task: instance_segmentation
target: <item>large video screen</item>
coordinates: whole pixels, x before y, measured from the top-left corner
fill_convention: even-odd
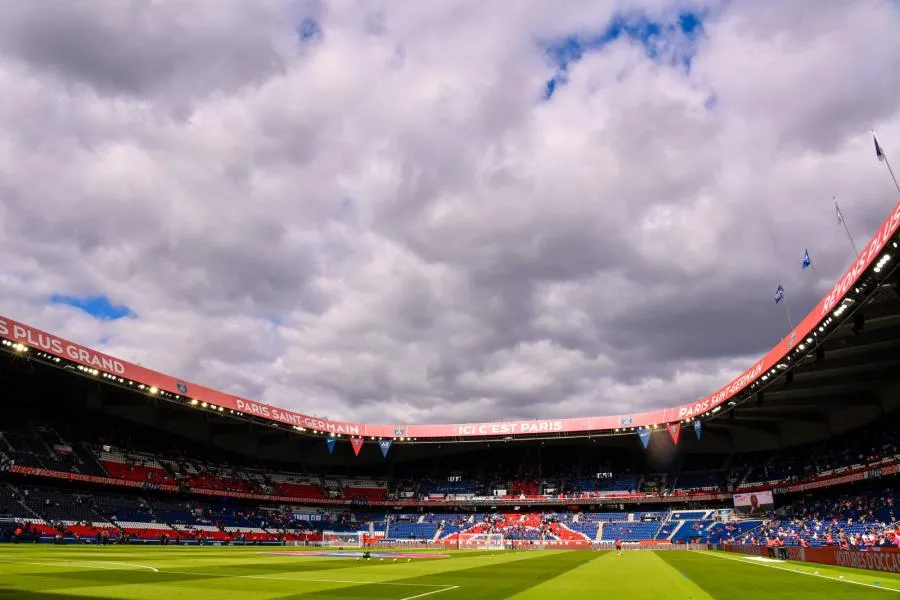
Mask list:
[[[735,494],[733,496],[735,512],[744,515],[760,515],[774,510],[774,501],[772,491],[758,491],[758,492]]]

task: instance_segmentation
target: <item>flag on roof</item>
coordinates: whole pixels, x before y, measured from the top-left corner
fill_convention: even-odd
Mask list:
[[[876,154],[876,156],[880,162],[885,160],[885,155],[878,141],[877,137],[873,132],[873,137]]]
[[[392,444],[392,440],[388,439],[379,441],[379,446],[382,452],[384,459],[387,455],[390,449]]]
[[[651,429],[643,428],[638,430],[638,434],[642,444],[645,449],[648,448],[652,432],[651,433]]]
[[[351,445],[355,455],[359,456],[360,451],[365,441],[361,438],[355,437],[350,439]]]
[[[681,423],[675,423],[673,424],[669,424],[667,428],[670,435],[672,439],[674,444],[677,446],[681,428]]]

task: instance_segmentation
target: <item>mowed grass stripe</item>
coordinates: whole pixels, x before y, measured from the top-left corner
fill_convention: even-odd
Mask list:
[[[658,553],[661,559],[703,588],[709,595],[717,599],[758,600],[761,595],[772,597],[789,597],[793,600],[817,600],[823,598],[843,600],[888,600],[899,597],[894,588],[899,580],[891,574],[880,574],[859,570],[845,570],[835,567],[790,561],[776,564],[777,568],[772,568],[769,563],[750,560],[734,555],[723,555],[713,552],[669,551]],[[835,579],[808,576],[817,571]],[[872,587],[856,585],[852,582],[871,583]],[[842,581],[838,578],[842,575],[846,578]]]
[[[454,567],[451,571],[400,580],[404,583],[415,584],[431,584],[439,581],[450,582],[458,587],[430,596],[438,600],[493,600],[511,597],[551,579],[562,576],[598,558],[599,553],[567,551],[549,552],[541,551],[527,552],[502,553],[492,556],[482,556],[480,566],[460,568],[464,563],[456,560],[446,563]],[[363,598],[378,600],[397,597],[387,595],[387,591],[364,586],[356,588],[342,588],[320,592],[309,592],[290,596],[290,600],[349,600]],[[506,554],[517,554],[517,560],[503,560]]]
[[[651,552],[631,551],[620,555],[610,552],[576,570],[525,591],[515,596],[516,600],[532,600],[555,598],[619,597],[630,600],[657,600],[661,598],[676,600],[711,600],[710,596],[694,583],[684,577]]]
[[[609,595],[627,600],[758,600],[761,595],[797,599],[845,599],[898,598],[900,576],[861,570],[789,562],[772,565],[751,561],[739,555],[688,551],[610,553],[606,552],[550,551],[452,552],[449,560],[363,560],[266,555],[258,548],[212,548],[0,546],[0,599],[57,600],[80,598],[127,600],[251,600],[495,600],[513,598],[520,600],[576,599]],[[847,580],[823,579],[843,575]],[[848,580],[872,586],[851,585]],[[809,575],[818,569],[820,577]]]
[[[816,577],[838,583],[868,587],[900,593],[900,575],[871,570],[825,565],[795,561],[764,560],[735,553],[717,552],[708,552],[705,556],[726,560],[737,561],[764,568],[785,571],[809,577]]]
[[[167,549],[151,548],[140,551],[111,551],[89,548],[59,552],[57,548],[45,546],[39,550],[29,549],[16,558],[7,551],[0,559],[0,572],[4,584],[22,591],[65,592],[90,597],[145,598],[189,597],[193,600],[203,598],[226,599],[232,592],[255,598],[307,596],[317,597],[384,598],[393,600],[425,597],[427,592],[452,589],[458,582],[460,572],[467,573],[469,579],[481,586],[480,574],[486,566],[502,579],[509,570],[505,565],[536,560],[554,565],[553,573],[572,567],[571,553],[535,552],[459,553],[450,559],[403,562],[321,558],[290,561],[282,557],[272,557],[241,549],[214,553],[222,562],[211,566],[212,554],[201,548],[193,549],[194,555],[180,551],[178,561],[160,561],[161,554],[173,558]],[[71,560],[71,565],[56,567],[38,567],[26,564],[43,558],[48,561]],[[158,573],[121,565],[125,557],[136,564],[153,565],[160,569]],[[108,570],[91,568],[106,557],[109,565],[118,564],[122,569]],[[542,577],[552,575],[545,568],[534,571],[523,569]],[[310,570],[310,564],[330,567],[322,570]],[[559,555],[567,556],[566,560],[554,560]],[[520,586],[527,584],[520,578]]]

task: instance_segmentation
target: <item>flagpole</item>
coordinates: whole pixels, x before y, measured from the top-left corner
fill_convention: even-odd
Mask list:
[[[900,194],[900,186],[890,164],[889,160],[886,153],[883,150],[878,142],[876,133],[873,128],[872,132],[876,147],[876,151],[877,157],[885,163],[887,167],[891,177],[896,189]]]
[[[852,236],[846,223],[846,221],[840,209],[835,195],[833,199],[835,207],[839,222],[843,227],[853,250],[855,255],[859,258],[859,252]]]
[[[815,269],[814,265],[810,260],[810,268],[814,278],[814,283],[816,287],[819,294],[819,297],[823,297],[824,295],[823,291],[819,282]]]
[[[787,295],[783,291],[783,286],[779,283],[779,287],[782,291],[782,296],[781,301],[784,305],[785,311],[790,327],[790,331],[793,331],[794,327],[793,322],[789,308],[787,300]]]
[[[789,323],[790,329],[789,331],[793,331],[794,329],[793,321],[791,315],[788,304],[786,298],[784,301],[784,306],[787,318]]]

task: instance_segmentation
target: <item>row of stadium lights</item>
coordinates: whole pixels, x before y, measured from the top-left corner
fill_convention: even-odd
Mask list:
[[[76,365],[77,370],[88,375],[99,376],[122,385],[134,386],[137,390],[145,392],[153,396],[171,397],[176,400],[186,400],[189,405],[197,408],[210,410],[214,412],[223,413],[227,410],[223,407],[195,399],[183,398],[179,395],[162,390],[155,386],[150,386],[102,372],[96,369],[85,367],[81,365]],[[2,340],[2,344],[19,353],[25,353],[29,352],[29,347],[19,343],[14,343],[7,340]],[[49,360],[58,363],[62,362],[60,358],[43,352],[37,352],[36,357]],[[406,437],[391,438],[402,442],[415,441],[418,438]],[[243,412],[227,409],[228,414],[239,417],[245,416]],[[345,437],[342,433],[329,432],[329,437],[336,438]],[[311,431],[306,428],[298,426],[291,427],[298,432],[306,432]],[[373,441],[381,441],[386,438],[371,436],[368,438]],[[318,430],[313,429],[312,433],[318,435]],[[279,423],[272,423],[273,426],[278,427]]]
[[[160,396],[177,400],[186,400],[190,406],[224,414],[226,409],[207,402],[190,399],[162,390],[155,386],[148,386],[91,368],[77,365],[76,369],[88,375],[100,376],[115,383],[134,387],[138,390],[154,396]],[[833,311],[832,315],[825,319],[815,331],[795,348],[793,354],[798,355],[803,354],[809,346],[814,344],[819,334],[825,334],[832,323],[854,304],[855,300],[846,296],[840,306]],[[782,361],[749,385],[751,392],[771,378],[788,369],[789,365]],[[886,253],[880,257],[873,269],[874,273],[881,273],[892,259],[891,253]],[[9,341],[4,339],[1,344],[18,353],[26,354],[30,349],[26,345]],[[723,406],[719,405],[699,416],[689,419],[684,419],[681,423],[690,424],[695,418],[708,417],[719,412]],[[57,363],[61,362],[60,357],[39,351],[35,356]],[[342,438],[345,434],[330,432],[322,432],[314,429],[310,431],[315,435],[325,434],[333,438]],[[639,428],[633,427],[615,428],[615,433],[634,432]],[[854,290],[855,294],[859,294],[867,288],[867,284],[863,281]],[[228,409],[228,414],[239,417],[246,416],[242,412]],[[396,437],[394,441],[417,441],[417,438],[405,437]],[[309,429],[298,426],[291,427],[298,432],[309,432]],[[731,399],[727,406],[732,407],[737,406],[737,401]],[[660,425],[654,424],[643,429],[656,430]],[[370,436],[369,440],[380,441],[386,438]],[[891,242],[894,249],[898,249],[898,241]],[[793,358],[789,355],[785,358],[788,364]],[[273,427],[278,427],[279,423],[272,423]]]

